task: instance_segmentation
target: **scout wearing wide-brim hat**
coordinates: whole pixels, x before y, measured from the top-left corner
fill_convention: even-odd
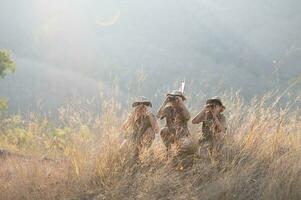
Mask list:
[[[182,92],[177,90],[176,90],[172,91],[172,92],[167,94],[166,96],[169,97],[167,96],[180,97],[184,100],[186,100],[186,98]]]
[[[140,105],[144,105],[148,107],[152,107],[152,103],[145,97],[141,96],[142,97],[139,97],[133,102],[132,107],[135,107]]]
[[[213,97],[209,99],[206,101],[206,105],[218,104],[219,105],[222,107],[224,108],[222,109],[226,109],[226,107],[224,106],[220,97],[214,96],[216,97]]]

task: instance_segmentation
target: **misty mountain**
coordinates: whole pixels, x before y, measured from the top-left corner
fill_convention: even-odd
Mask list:
[[[0,95],[9,97],[11,112],[36,109],[42,105],[43,109],[57,108],[71,98],[101,98],[101,93],[109,94],[115,91],[119,99],[126,99],[134,95],[147,95],[157,102],[162,99],[162,93],[178,87],[180,81],[186,79],[188,86],[187,94],[196,96],[200,94],[204,96],[217,95],[231,89],[239,90],[247,99],[273,89],[285,90],[301,73],[301,22],[301,3],[297,0],[259,0],[247,1],[231,0],[227,1],[217,0],[198,0],[184,1],[180,0],[152,1],[126,0],[111,1],[107,0],[98,1],[70,0],[30,0],[26,1],[8,0],[0,0],[0,48],[11,50],[17,65],[17,72],[0,81]],[[292,89],[300,91],[300,84]]]

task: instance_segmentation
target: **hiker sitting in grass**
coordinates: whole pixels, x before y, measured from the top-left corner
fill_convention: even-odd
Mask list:
[[[163,142],[168,152],[171,147],[172,144],[176,144],[178,147],[180,143],[180,139],[190,136],[187,124],[190,118],[190,114],[185,105],[184,102],[186,99],[182,92],[178,91],[174,91],[171,93],[167,94],[166,98],[163,104],[159,110],[157,116],[161,120],[165,118],[166,120],[166,125],[165,127],[161,129],[160,134]]]
[[[215,157],[217,157],[220,152],[223,134],[226,132],[226,128],[227,128],[225,116],[221,113],[225,110],[225,107],[219,97],[214,97],[212,98],[207,100],[204,108],[201,112],[196,115],[192,121],[193,124],[197,124],[202,123],[202,136],[199,141],[201,148],[206,147],[208,151],[210,156]]]
[[[129,143],[132,148],[133,148],[134,152],[134,156],[137,158],[143,148],[149,148],[152,144],[155,138],[155,133],[157,133],[159,129],[158,126],[155,116],[151,113],[150,108],[152,105],[150,101],[149,101],[144,97],[139,97],[137,101],[136,101],[132,104],[133,110],[130,114],[124,125],[124,129],[130,132],[129,138]]]

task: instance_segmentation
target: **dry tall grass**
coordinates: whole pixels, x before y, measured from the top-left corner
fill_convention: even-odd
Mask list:
[[[170,161],[165,159],[164,149],[158,136],[150,150],[141,155],[141,163],[137,164],[132,163],[127,151],[120,151],[119,147],[123,132],[121,128],[122,118],[119,113],[117,104],[113,102],[104,106],[105,112],[100,116],[84,111],[76,112],[69,108],[61,109],[60,119],[62,123],[58,126],[52,124],[48,119],[32,116],[30,120],[24,121],[19,117],[13,117],[3,120],[1,124],[0,147],[16,153],[8,155],[4,152],[0,155],[0,199],[6,200],[75,199],[201,199],[301,199],[301,127],[300,110],[289,111],[289,107],[282,109],[267,105],[267,98],[255,100],[249,105],[244,105],[238,96],[228,97],[227,107],[229,127],[223,150],[223,154],[218,163],[195,156],[193,167],[185,170],[177,170],[171,167]],[[199,127],[191,125],[191,130],[195,138],[199,137],[198,132]]]

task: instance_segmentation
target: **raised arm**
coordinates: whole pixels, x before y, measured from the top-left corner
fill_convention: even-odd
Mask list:
[[[159,127],[157,121],[157,120],[153,114],[151,113],[147,116],[149,116],[149,118],[152,128],[156,134],[157,133],[159,132]]]
[[[164,109],[168,101],[168,99],[166,98],[160,108],[157,114],[157,118],[162,119],[165,117],[164,114]]]
[[[214,123],[216,127],[218,132],[220,132],[225,133],[227,129],[227,125],[225,117],[222,115],[221,114],[220,120],[217,116],[216,114],[214,117]]]
[[[177,97],[177,106],[183,117],[186,121],[189,121],[191,117],[189,112],[183,101],[184,100],[180,97]]]
[[[129,116],[123,124],[122,129],[126,131],[130,129],[131,125],[132,118],[132,114],[129,115]]]
[[[183,116],[186,121],[189,121],[191,117],[189,112],[185,105],[183,104],[181,107],[181,111]]]
[[[206,110],[203,110],[200,112],[193,118],[192,123],[194,124],[198,124],[202,122],[206,119]]]

